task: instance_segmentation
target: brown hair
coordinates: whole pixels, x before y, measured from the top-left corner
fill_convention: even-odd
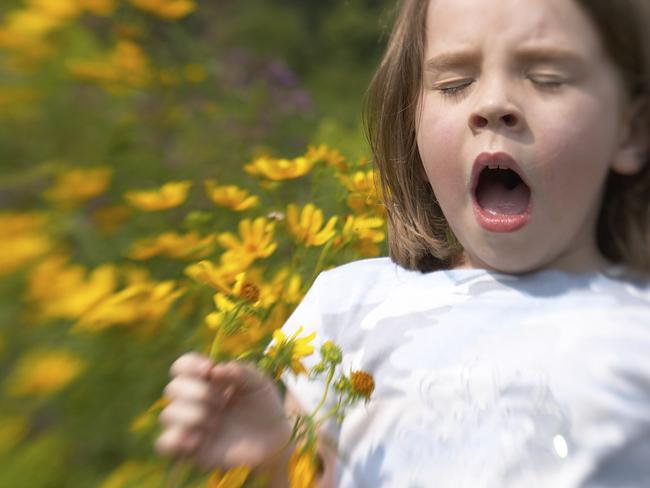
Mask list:
[[[429,0],[402,0],[397,17],[384,55],[367,91],[364,110],[364,121],[388,216],[388,242],[390,257],[405,268],[426,271],[451,268],[462,260],[463,249],[448,225],[426,176],[416,143],[416,116],[421,87],[426,15]],[[641,173],[629,176],[609,172],[597,226],[597,240],[600,251],[610,261],[625,265],[638,272],[650,273],[650,164],[647,159]],[[576,0],[594,21],[610,57],[622,74],[630,99],[646,99],[650,93],[650,39],[647,34],[650,16],[645,0]],[[650,103],[646,103],[639,117],[639,128],[650,134]]]

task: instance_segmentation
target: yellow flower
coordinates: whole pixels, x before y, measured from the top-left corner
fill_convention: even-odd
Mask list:
[[[0,241],[4,247],[0,255],[0,276],[11,273],[49,251],[53,245],[49,237],[41,231],[47,220],[44,214],[29,212],[0,212]]]
[[[70,319],[77,319],[115,291],[117,280],[117,272],[115,266],[108,264],[102,265],[95,269],[86,277],[86,269],[80,265],[68,265],[65,257],[55,255],[49,257],[38,264],[30,274],[28,281],[27,297],[34,302],[39,315],[41,319],[63,318]]]
[[[129,0],[131,4],[140,9],[167,20],[174,20],[188,15],[196,9],[196,3],[192,0]]]
[[[251,163],[244,166],[244,170],[248,173],[254,176],[263,177],[273,181],[279,181],[298,178],[303,176],[311,170],[315,162],[304,157],[300,157],[292,159],[279,159],[263,156],[256,159]]]
[[[377,244],[384,241],[385,237],[384,227],[385,223],[382,218],[376,217],[356,216],[358,217],[348,216],[341,232],[341,236],[337,240],[336,245],[348,243],[353,243],[353,247],[363,256],[377,256],[381,252]]]
[[[281,298],[286,304],[296,304],[300,302],[304,295],[302,288],[302,279],[300,275],[295,273],[290,275],[288,269],[284,268],[277,272],[270,285],[272,287],[274,296],[276,301]]]
[[[309,447],[303,448],[298,447],[293,453],[289,462],[289,476],[290,488],[315,488],[318,469],[318,459],[315,450]]]
[[[5,238],[18,233],[28,233],[41,230],[41,228],[47,223],[47,218],[45,214],[36,212],[0,212],[0,237]]]
[[[206,488],[242,488],[250,473],[250,468],[243,466],[239,467],[236,467],[229,470],[224,473],[220,470],[215,470],[208,480]]]
[[[339,170],[344,171],[348,169],[348,165],[345,161],[345,159],[338,150],[333,149],[324,144],[318,145],[320,146],[309,145],[307,152],[304,157],[315,162],[315,163],[322,162]]]
[[[176,288],[176,283],[171,280],[159,282],[148,282],[136,283],[104,299],[82,316],[74,326],[73,331],[99,331],[112,326],[126,326],[136,324],[155,325],[159,322],[179,296],[186,291],[182,288]]]
[[[288,339],[281,329],[276,329],[273,333],[273,343],[269,348],[266,354],[268,357],[274,360],[276,375],[278,378],[286,367],[290,367],[295,374],[306,373],[306,369],[300,361],[302,357],[308,356],[313,353],[315,347],[309,343],[315,338],[316,334],[314,333],[302,338],[297,337],[302,331],[302,327],[299,327],[297,331]]]
[[[13,59],[15,66],[31,67],[34,61],[40,61],[53,54],[54,50],[48,43],[47,36],[56,30],[64,26],[66,22],[76,16],[78,11],[70,0],[54,0],[48,8],[49,3],[45,1],[19,9],[7,12],[3,24],[0,28],[0,46],[21,56]]]
[[[112,175],[112,168],[105,166],[85,169],[83,168],[78,168],[67,170],[59,174],[53,186],[45,192],[45,197],[64,208],[73,208],[78,206],[86,201],[104,193],[107,189]]]
[[[209,313],[206,317],[206,323],[210,329],[216,330],[220,328],[224,322],[226,315],[234,311],[237,306],[234,302],[229,299],[225,293],[217,293],[213,296],[213,300],[216,310],[217,311]],[[229,335],[231,331],[221,331],[225,335]]]
[[[114,11],[116,7],[115,0],[77,0],[77,2],[82,8],[91,13],[98,16],[107,16],[111,15]]]
[[[30,395],[39,396],[44,396],[54,393],[67,385],[79,375],[85,366],[81,359],[65,351],[49,350],[33,350],[23,356],[18,362],[14,370],[8,379],[6,385],[7,392],[11,396],[17,397]]]
[[[140,46],[131,40],[121,39],[117,43],[114,49],[100,58],[92,60],[72,60],[66,63],[68,69],[73,76],[82,80],[98,83],[108,90],[118,92],[127,87],[137,88],[147,85],[152,78],[152,74],[148,59]]]
[[[201,238],[197,232],[191,232],[183,235],[170,231],[154,237],[141,239],[134,242],[127,254],[131,259],[140,260],[146,260],[156,256],[162,256],[177,259],[199,259],[212,253],[214,249],[215,236],[211,235]]]
[[[27,0],[26,2],[29,8],[32,12],[37,13],[47,18],[56,19],[56,21],[63,23],[76,17],[81,13],[81,9],[78,0]]]
[[[378,188],[376,184],[376,174],[372,169],[366,172],[358,171],[350,175],[337,175],[340,181],[348,191],[347,203],[350,208],[358,214],[370,211],[381,214],[384,214],[384,207],[382,206]]]
[[[264,339],[269,337],[275,329],[281,325],[276,314],[272,312],[270,317],[264,321],[258,316],[248,313],[241,313],[233,320],[226,320],[238,306],[224,294],[216,293],[213,298],[217,310],[207,315],[205,319],[207,326],[217,334],[216,338],[220,355],[225,355],[235,358],[243,354],[256,350],[260,352],[265,343]]]
[[[245,219],[240,222],[238,227],[241,240],[231,233],[228,232],[220,234],[217,239],[220,245],[233,253],[228,256],[228,259],[240,259],[249,264],[256,259],[269,257],[275,250],[278,245],[273,241],[273,237],[275,226],[275,222],[269,222],[265,217],[259,217],[254,220],[249,219]]]
[[[185,274],[198,282],[209,286],[223,294],[235,299],[245,300],[251,306],[267,309],[278,302],[281,298],[287,303],[295,303],[300,287],[300,278],[297,274],[288,279],[288,272],[284,271],[277,274],[271,282],[265,282],[263,278],[263,271],[257,268],[250,268],[233,275],[230,269],[219,266],[215,266],[212,262],[204,260],[189,266],[185,269]]]
[[[334,226],[336,225],[337,220],[336,216],[330,218],[325,226],[323,226],[323,212],[312,204],[306,204],[299,214],[296,204],[289,204],[286,217],[289,230],[296,240],[306,246],[321,246],[331,239],[335,234]]]
[[[3,249],[0,255],[0,276],[8,274],[18,269],[38,257],[43,255],[52,248],[52,242],[48,237],[35,233],[17,235],[7,238],[2,243]]]
[[[228,293],[230,289],[230,284],[234,275],[220,267],[215,266],[211,261],[203,260],[188,266],[184,269],[186,275],[198,282],[223,292]]]
[[[259,198],[240,188],[234,185],[217,186],[213,180],[209,180],[205,182],[206,192],[208,196],[216,205],[236,211],[243,211],[257,206],[259,202]]]
[[[179,206],[186,200],[189,189],[192,183],[188,181],[179,181],[175,182],[168,182],[158,189],[153,190],[133,191],[127,192],[124,196],[128,203],[142,211],[155,211],[167,209]]]

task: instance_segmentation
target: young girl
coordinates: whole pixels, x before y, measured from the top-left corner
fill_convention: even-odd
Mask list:
[[[370,87],[367,120],[374,159],[380,175],[388,214],[390,258],[360,261],[322,273],[284,328],[289,335],[302,325],[320,341],[332,340],[343,348],[344,367],[372,372],[377,386],[372,401],[349,412],[341,426],[329,424],[323,433],[323,484],[345,487],[648,487],[650,481],[650,291],[645,276],[650,270],[650,170],[647,163],[650,79],[649,4],[643,0],[404,0],[385,55]],[[190,457],[207,467],[247,464],[272,473],[272,486],[285,486],[290,426],[274,383],[248,367],[237,364],[215,366],[202,356],[190,353],[176,361],[166,394],[173,400],[161,416],[166,427],[157,444],[161,452]],[[324,386],[287,377],[288,399],[309,412],[318,404]]]

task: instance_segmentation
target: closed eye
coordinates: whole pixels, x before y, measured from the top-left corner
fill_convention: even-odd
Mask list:
[[[533,84],[542,89],[554,90],[562,87],[566,84],[566,80],[557,77],[545,76],[541,76],[529,75],[528,78]]]
[[[435,87],[434,88],[444,96],[458,98],[469,86],[473,84],[474,80],[470,79],[465,80],[460,80],[452,82],[443,83]]]

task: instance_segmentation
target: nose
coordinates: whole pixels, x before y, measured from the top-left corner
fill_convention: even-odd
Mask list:
[[[496,130],[501,129],[506,129],[510,131],[520,131],[524,126],[524,119],[523,114],[516,104],[508,97],[507,88],[503,83],[492,83],[477,94],[478,100],[470,116],[468,121],[470,128],[474,131],[489,128]]]

